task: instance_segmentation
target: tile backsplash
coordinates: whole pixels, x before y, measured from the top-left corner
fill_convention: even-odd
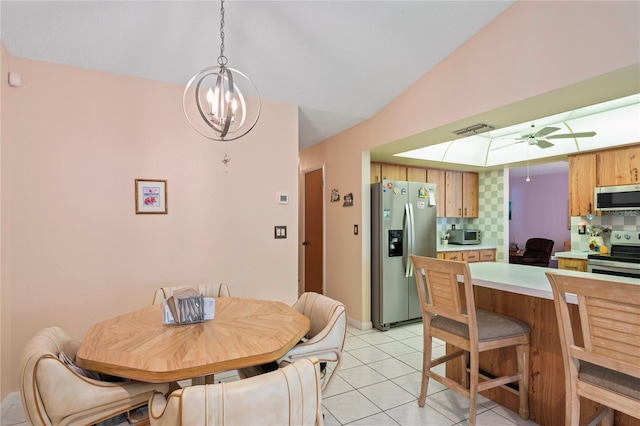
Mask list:
[[[590,220],[585,217],[576,216],[571,218],[571,251],[588,251],[589,240],[590,236],[587,234],[579,234],[579,228],[581,225],[592,226],[600,226],[609,228],[615,231],[629,231],[640,232],[640,210],[627,211],[606,212],[601,216],[597,216]]]

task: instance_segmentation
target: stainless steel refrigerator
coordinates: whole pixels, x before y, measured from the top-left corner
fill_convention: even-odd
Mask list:
[[[436,185],[428,183],[384,180],[371,185],[372,265],[371,277],[372,287],[372,320],[375,327],[381,330],[386,330],[391,326],[422,317],[412,265],[408,257],[411,254],[436,258]]]

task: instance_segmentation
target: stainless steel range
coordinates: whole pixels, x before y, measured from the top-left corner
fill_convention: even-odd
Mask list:
[[[636,231],[611,231],[611,249],[609,254],[588,254],[588,272],[626,277],[636,278],[640,279],[640,232]]]

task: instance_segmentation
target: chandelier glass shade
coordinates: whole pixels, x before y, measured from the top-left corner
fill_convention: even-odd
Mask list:
[[[245,74],[233,68],[227,66],[227,59],[224,53],[224,12],[224,0],[221,0],[220,37],[221,41],[218,65],[206,68],[195,74],[190,80],[185,88],[183,95],[183,109],[185,116],[190,124],[198,133],[212,140],[229,141],[237,139],[245,135],[252,130],[259,118],[261,107],[260,97],[256,86]]]

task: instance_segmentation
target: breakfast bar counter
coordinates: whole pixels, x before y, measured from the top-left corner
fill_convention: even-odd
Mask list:
[[[553,296],[550,284],[545,272],[557,272],[565,275],[591,277],[640,285],[640,280],[632,278],[604,275],[596,275],[584,272],[565,270],[560,270],[553,268],[536,267],[525,265],[501,263],[481,262],[483,263],[470,263],[469,266],[474,286],[478,286],[488,288],[530,296],[553,300]],[[570,303],[576,303],[576,298],[567,297]]]
[[[593,274],[532,266],[491,262],[469,263],[477,307],[516,318],[528,324],[531,328],[531,350],[530,363],[531,371],[529,395],[530,419],[540,425],[556,425],[564,423],[565,386],[562,355],[551,287],[545,273],[552,272],[577,276],[593,277]],[[480,369],[492,375],[497,376],[515,371],[516,365],[515,352],[507,349],[482,353],[480,361]],[[518,396],[506,388],[496,388],[481,393],[486,397],[516,412],[518,411]],[[458,362],[448,362],[447,367],[447,376],[460,381],[461,373]],[[616,412],[615,425],[640,425],[640,421]],[[597,275],[605,279],[640,284],[638,279]],[[579,324],[577,305],[571,305],[571,314],[575,325]],[[595,404],[586,402],[582,404],[583,416],[595,408]],[[454,350],[448,344],[447,351]],[[568,302],[576,303],[575,299]]]

